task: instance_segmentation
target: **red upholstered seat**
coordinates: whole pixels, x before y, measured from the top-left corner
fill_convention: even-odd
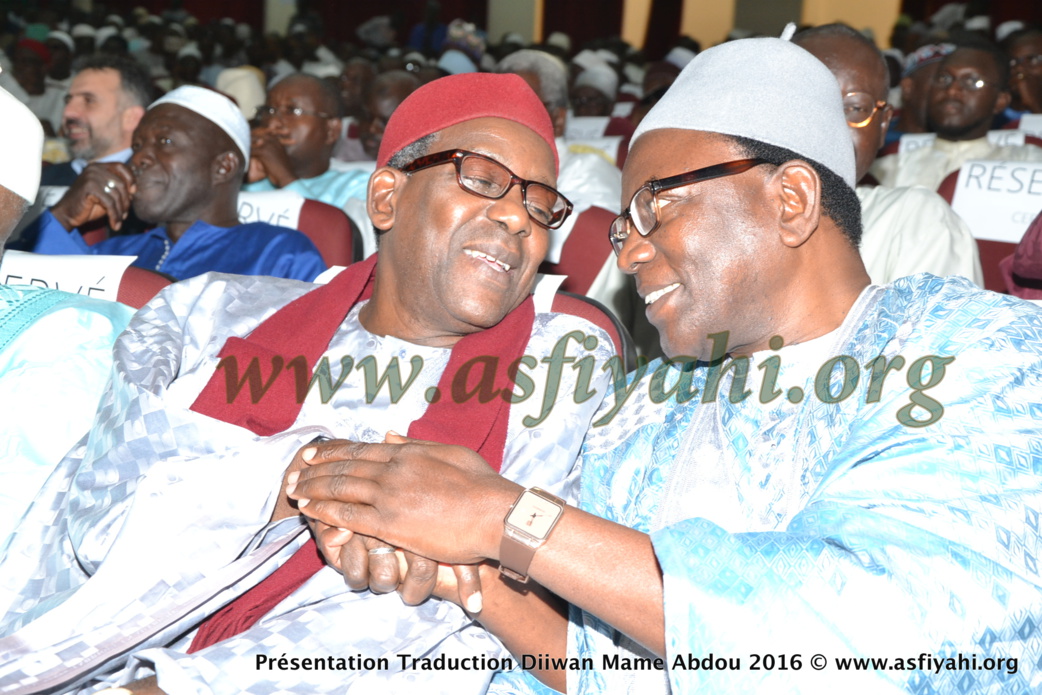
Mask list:
[[[348,216],[340,209],[328,204],[312,200],[305,200],[300,210],[298,229],[314,243],[328,266],[339,265],[346,266],[361,259],[360,233]]]
[[[174,281],[170,276],[162,273],[129,265],[121,279],[117,294],[117,301],[137,309],[141,308],[151,300],[161,290]]]
[[[584,211],[578,218],[563,247],[559,263],[544,262],[540,268],[541,272],[568,276],[560,288],[573,294],[586,295],[609,257],[614,261],[612,247],[607,235],[616,214],[599,207],[591,207]]]
[[[1006,280],[1000,265],[1004,258],[1012,254],[1016,248],[1016,244],[1001,241],[981,239],[976,239],[983,274],[984,288],[995,292],[1008,293]],[[945,177],[936,192],[950,204],[954,201],[955,194],[960,170],[956,170]]]
[[[559,291],[555,296],[552,306],[553,312],[568,314],[582,318],[603,329],[611,338],[614,344],[616,352],[622,359],[627,373],[635,368],[636,360],[636,349],[632,338],[623,324],[607,309],[603,305],[591,298],[563,291]]]

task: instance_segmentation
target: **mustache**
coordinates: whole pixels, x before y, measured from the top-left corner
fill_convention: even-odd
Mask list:
[[[71,127],[78,127],[88,131],[90,131],[90,127],[88,123],[80,119],[72,118],[64,119],[62,123],[63,129],[67,130]]]

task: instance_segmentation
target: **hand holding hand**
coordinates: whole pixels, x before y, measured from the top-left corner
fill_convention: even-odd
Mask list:
[[[376,445],[334,440],[307,447],[300,453],[307,466],[287,478],[287,496],[298,501],[302,514],[332,526],[375,537],[424,557],[455,564],[472,564],[497,555],[504,515],[522,488],[496,474],[477,453],[462,447],[421,442],[390,433],[386,443]]]

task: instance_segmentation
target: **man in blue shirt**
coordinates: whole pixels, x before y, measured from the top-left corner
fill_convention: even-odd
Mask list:
[[[326,268],[315,246],[300,232],[263,223],[239,224],[236,206],[239,186],[249,155],[249,128],[239,109],[227,98],[210,90],[186,85],[156,101],[143,118],[132,139],[133,155],[127,165],[118,163],[94,164],[86,167],[66,196],[42,216],[40,235],[34,251],[56,255],[84,253],[138,256],[133,264],[184,279],[212,271],[252,275],[266,275],[311,281]],[[119,229],[132,206],[139,217],[158,226],[143,234],[112,238],[89,246],[79,231],[82,225],[106,217],[113,229]]]

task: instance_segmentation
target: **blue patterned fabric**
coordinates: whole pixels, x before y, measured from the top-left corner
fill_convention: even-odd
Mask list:
[[[785,396],[792,385],[814,394],[813,374],[789,354],[819,341],[754,355],[745,401],[730,403],[727,387],[713,403],[700,402],[708,371],[703,363],[690,376],[696,399],[655,403],[646,384],[659,365],[654,363],[611,426],[595,430],[584,449],[581,500],[583,509],[650,534],[664,575],[666,670],[639,675],[604,666],[604,659],[627,654],[624,637],[589,613],[571,608],[570,656],[592,657],[596,669],[569,673],[569,693],[649,692],[667,676],[672,693],[904,692],[925,693],[1038,693],[1042,684],[1042,592],[1038,569],[1042,499],[1042,311],[1029,303],[977,289],[964,279],[920,275],[866,290],[840,330],[822,339],[831,356],[848,355],[860,366],[860,379],[848,398],[835,404],[813,397],[794,405]],[[905,358],[903,369],[892,371],[872,403],[869,364],[879,356]],[[924,368],[916,385],[933,385],[916,395],[908,380],[915,361],[930,355],[955,357],[935,379]],[[780,356],[779,398],[761,403],[759,381],[769,355]],[[888,658],[886,669],[842,670],[836,660],[849,657]],[[913,400],[944,411],[928,426],[908,426],[936,417],[920,405],[904,410]],[[714,669],[688,667],[688,659],[713,655]],[[954,667],[919,664],[920,654],[953,661]],[[513,673],[496,690],[527,690]],[[780,669],[781,657],[799,654],[801,668]],[[984,668],[986,659],[1017,659],[993,668]],[[841,393],[841,373],[830,381],[832,395]],[[815,655],[826,657],[821,671],[809,665]],[[774,670],[765,668],[763,655],[774,655]],[[738,670],[719,668],[738,658]]]

